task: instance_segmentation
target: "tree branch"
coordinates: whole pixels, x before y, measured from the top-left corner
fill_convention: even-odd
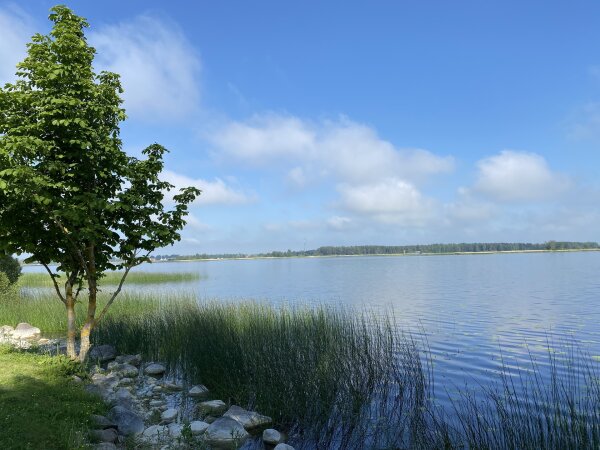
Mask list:
[[[85,259],[81,251],[77,245],[73,240],[70,235],[68,231],[57,218],[53,218],[55,223],[63,233],[72,246],[77,255],[82,268],[86,274],[89,280],[90,275],[87,264],[86,265]]]
[[[43,265],[50,276],[53,282],[56,291],[61,301],[65,304],[66,304],[66,300],[62,294],[59,287],[57,282],[56,281],[55,276],[50,269],[47,264],[42,262],[41,264]]]
[[[121,279],[117,289],[113,294],[98,316],[94,321],[94,324],[96,324],[100,321],[114,301],[120,292],[127,276],[129,272],[135,265],[129,265],[126,269]]]

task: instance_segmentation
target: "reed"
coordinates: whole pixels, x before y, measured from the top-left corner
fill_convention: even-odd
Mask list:
[[[200,274],[191,272],[155,272],[140,271],[129,273],[126,281],[127,285],[131,284],[142,285],[152,284],[175,283],[195,281],[201,279]],[[19,280],[19,286],[30,288],[53,288],[53,284],[51,279],[47,273],[30,273],[23,273]],[[122,276],[122,272],[108,272],[99,282],[99,286],[114,286],[119,284]]]

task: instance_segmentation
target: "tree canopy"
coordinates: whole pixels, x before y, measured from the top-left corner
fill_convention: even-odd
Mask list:
[[[71,322],[72,304],[79,294],[84,278],[88,287],[88,314],[81,332],[83,359],[89,345],[89,334],[119,293],[120,287],[96,317],[97,282],[107,270],[121,269],[125,272],[120,286],[131,268],[147,260],[150,252],[179,240],[189,205],[201,191],[191,187],[184,188],[172,197],[170,210],[165,207],[165,194],[175,187],[160,179],[166,149],[155,143],[143,150],[144,160],[129,156],[122,149],[119,125],[126,118],[120,96],[123,92],[118,75],[110,72],[95,73],[92,64],[96,50],[87,43],[84,31],[89,23],[64,6],[51,8],[52,31],[47,35],[35,34],[29,44],[26,59],[17,65],[17,80],[0,88],[0,250],[10,254],[29,254],[27,261],[37,261],[44,265],[55,283],[57,295],[67,308],[69,335],[69,353],[74,356],[74,335]],[[65,280],[59,280],[57,272],[65,273]],[[50,267],[51,263],[57,263],[56,272]]]

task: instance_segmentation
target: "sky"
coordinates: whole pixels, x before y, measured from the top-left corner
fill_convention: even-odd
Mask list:
[[[69,1],[67,5],[90,22],[87,39],[96,49],[95,69],[113,71],[121,75],[128,118],[121,128],[125,151],[137,157],[145,147],[157,141],[169,149],[163,177],[176,186],[196,185],[204,192],[193,204],[180,242],[161,253],[189,254],[313,249],[322,245],[407,244],[446,242],[543,242],[549,240],[600,240],[600,26],[600,2],[590,1],[555,2],[541,1],[301,1],[94,1]],[[50,31],[48,15],[54,1],[13,2],[0,0],[0,83],[14,81],[15,64],[23,59],[31,35]]]

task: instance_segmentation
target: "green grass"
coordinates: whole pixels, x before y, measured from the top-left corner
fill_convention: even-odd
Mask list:
[[[67,377],[78,368],[64,358],[14,351],[0,345],[0,449],[71,449],[86,448],[86,439],[90,414],[104,414],[105,407],[99,398],[87,394],[80,385],[75,384]]]
[[[185,282],[194,281],[200,279],[199,273],[151,272],[138,271],[129,273],[126,280],[126,284],[155,284]],[[24,287],[44,287],[53,288],[53,284],[51,279],[47,273],[23,273],[19,280],[19,286]],[[105,277],[100,280],[99,286],[115,286],[119,284],[122,276],[122,272],[108,272]],[[61,285],[61,279],[59,279],[59,285]]]

